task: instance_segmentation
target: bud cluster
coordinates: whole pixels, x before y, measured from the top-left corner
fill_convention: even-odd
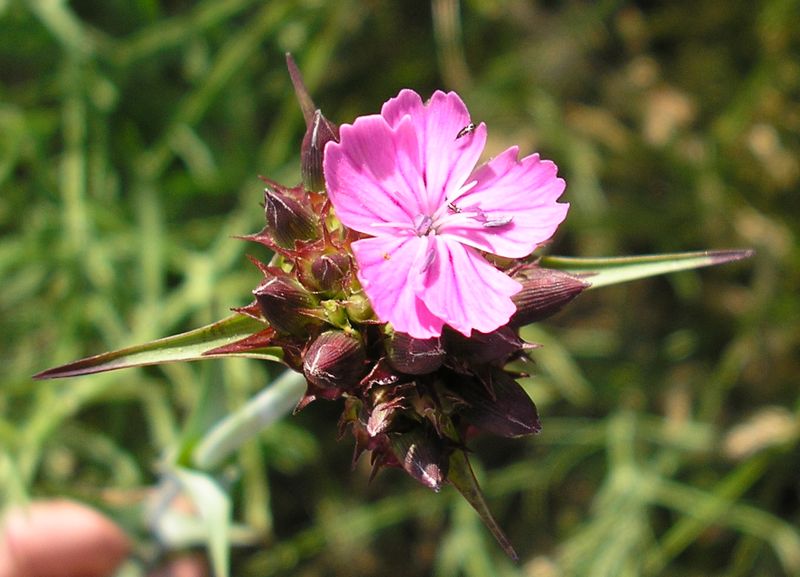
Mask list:
[[[339,223],[325,194],[322,164],[325,143],[338,140],[338,129],[314,108],[291,61],[290,68],[308,126],[301,150],[303,184],[291,189],[267,179],[264,197],[265,227],[259,233],[243,237],[267,247],[274,253],[268,264],[253,260],[265,277],[253,292],[256,301],[238,311],[264,322],[264,330],[226,348],[237,353],[275,345],[282,348],[286,365],[306,376],[307,390],[297,410],[317,399],[343,400],[344,408],[339,425],[341,433],[349,429],[356,440],[355,460],[366,450],[372,453],[373,474],[385,466],[401,467],[416,480],[437,491],[448,478],[450,458],[474,429],[506,437],[524,436],[541,430],[536,407],[506,366],[512,361],[524,359],[526,351],[536,346],[520,339],[518,328],[551,315],[589,286],[581,279],[559,271],[544,269],[535,262],[510,264],[505,271],[522,285],[522,290],[512,298],[518,310],[507,325],[487,334],[475,332],[469,337],[446,327],[440,337],[420,340],[396,331],[376,318],[359,282],[350,245],[359,236]]]
[[[511,372],[504,369],[511,361],[525,358],[526,351],[537,346],[521,340],[517,328],[551,315],[589,286],[579,278],[532,263],[518,264],[506,271],[524,287],[513,299],[518,309],[508,325],[488,334],[474,332],[469,338],[447,327],[440,338],[415,339],[376,319],[360,286],[349,245],[357,236],[339,224],[323,193],[300,186],[290,189],[265,179],[267,186],[264,197],[266,226],[258,233],[244,238],[269,247],[274,254],[268,265],[254,260],[264,277],[253,293],[256,301],[238,311],[265,322],[259,338],[250,338],[230,346],[239,352],[266,346],[282,346],[286,365],[307,377],[307,391],[298,409],[317,399],[345,401],[339,431],[351,430],[356,442],[355,459],[365,451],[371,452],[374,472],[385,466],[401,467],[416,480],[437,491],[446,480],[450,456],[475,429],[509,438],[534,433],[541,429],[535,406]]]

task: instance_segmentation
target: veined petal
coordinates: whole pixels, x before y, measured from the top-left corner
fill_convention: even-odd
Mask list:
[[[432,245],[436,255],[426,270],[423,286],[417,288],[417,294],[431,312],[453,328],[466,336],[470,336],[472,330],[488,333],[506,324],[517,308],[509,298],[521,289],[521,285],[490,264],[474,249],[451,239],[435,236]]]
[[[417,295],[414,289],[415,282],[425,258],[424,251],[429,247],[425,237],[409,236],[411,237],[378,237],[363,239],[353,243],[352,248],[359,266],[358,277],[378,318],[392,324],[395,330],[406,333],[415,338],[424,339],[440,335],[443,327],[443,321],[433,314]]]
[[[469,112],[457,93],[436,91],[425,105],[417,92],[406,89],[384,104],[381,114],[391,126],[398,126],[405,117],[410,117],[415,127],[420,147],[420,155],[425,177],[428,203],[421,208],[429,215],[456,195],[471,173],[484,149],[486,138],[486,129],[483,123],[459,136],[471,122]]]
[[[367,234],[377,235],[385,234],[385,224],[407,224],[409,229],[413,228],[414,219],[421,213],[420,207],[426,202],[425,184],[420,160],[418,138],[411,118],[402,119],[395,127],[390,127],[381,115],[371,115],[358,118],[353,124],[340,126],[340,142],[331,141],[326,146],[324,158],[324,170],[328,194],[338,217],[345,226]]]
[[[537,153],[517,161],[518,147],[512,147],[477,169],[471,179],[477,183],[455,202],[460,213],[450,218],[452,224],[445,223],[439,229],[440,234],[487,252],[510,258],[520,258],[528,255],[540,244],[549,239],[566,216],[569,204],[556,202],[565,189],[565,181],[557,176],[557,167],[551,161],[541,160]],[[478,214],[478,218],[465,218],[470,213]]]

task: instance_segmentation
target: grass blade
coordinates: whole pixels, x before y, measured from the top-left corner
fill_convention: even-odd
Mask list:
[[[182,361],[189,361],[230,356],[248,357],[279,362],[283,361],[281,348],[275,347],[226,354],[208,355],[209,351],[231,344],[265,328],[265,324],[255,319],[242,315],[236,314],[222,320],[188,332],[125,348],[93,356],[40,372],[32,377],[38,380],[79,376],[126,368]]]
[[[580,258],[549,256],[541,258],[541,266],[557,269],[574,274],[589,277],[585,279],[592,285],[588,288],[596,288],[669,273],[717,265],[753,257],[754,251],[749,249],[735,250],[703,251],[624,257],[592,258]]]

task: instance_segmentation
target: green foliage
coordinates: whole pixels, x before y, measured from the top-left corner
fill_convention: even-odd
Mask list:
[[[583,257],[754,247],[758,256],[746,262],[587,292],[552,321],[525,329],[529,339],[542,343],[525,385],[538,405],[544,430],[532,439],[473,441],[487,502],[522,559],[512,565],[451,487],[435,495],[398,473],[384,472],[370,485],[367,462],[349,470],[350,445],[336,441],[336,408],[319,401],[256,437],[198,485],[225,488],[233,510],[231,575],[396,575],[399,558],[405,575],[795,575],[800,573],[800,447],[798,245],[800,162],[800,38],[795,30],[800,8],[796,0],[724,3],[707,0],[663,3],[533,3],[521,0],[404,2],[207,0],[200,3],[0,1],[0,361],[0,501],[65,493],[100,505],[140,538],[143,559],[156,556],[140,507],[144,488],[164,498],[163,476],[187,466],[212,442],[227,413],[253,406],[280,366],[246,358],[136,369],[63,381],[32,382],[31,375],[50,366],[203,326],[248,303],[260,274],[245,259],[246,244],[232,238],[261,228],[259,173],[293,186],[300,178],[298,159],[303,123],[282,58],[292,51],[316,102],[334,123],[373,111],[402,87],[458,89],[476,119],[487,122],[493,154],[512,144],[556,160],[567,181],[571,213],[549,252]]]

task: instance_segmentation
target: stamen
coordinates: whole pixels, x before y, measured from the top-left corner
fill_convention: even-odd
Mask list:
[[[427,235],[430,231],[433,223],[433,219],[429,216],[424,214],[422,214],[415,217],[414,222],[414,229],[418,236],[423,236]]]
[[[420,269],[420,273],[425,273],[430,267],[433,263],[436,255],[436,251],[430,250],[431,247],[429,246],[424,258],[425,258]]]

